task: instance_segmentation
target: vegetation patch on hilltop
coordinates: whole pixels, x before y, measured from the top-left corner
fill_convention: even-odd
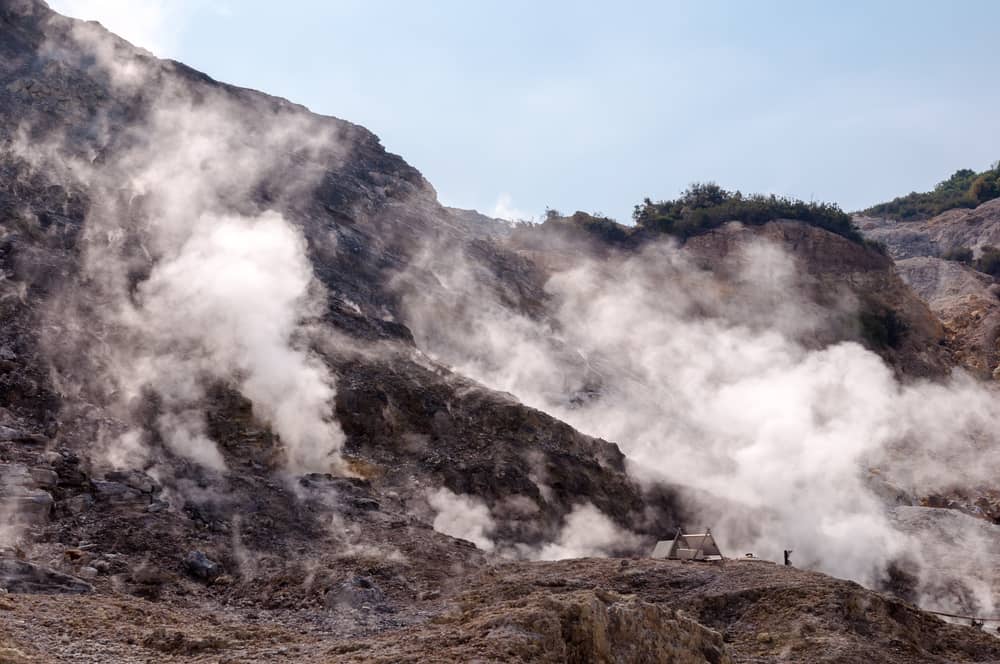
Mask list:
[[[862,213],[871,216],[887,217],[903,221],[910,221],[926,219],[951,209],[962,208],[973,208],[992,199],[1000,198],[1000,161],[996,161],[991,168],[980,173],[970,169],[960,169],[945,180],[937,184],[931,192],[914,192],[866,209]]]
[[[556,210],[548,209],[540,228],[544,230],[560,230],[581,231],[608,244],[624,244],[635,239],[664,234],[684,239],[705,233],[734,220],[749,225],[760,225],[777,220],[793,220],[824,229],[858,243],[885,252],[879,247],[866,241],[854,225],[850,216],[833,203],[806,202],[791,198],[759,194],[744,195],[739,191],[729,191],[712,182],[691,184],[677,199],[654,202],[648,198],[634,208],[633,217],[634,225],[627,226],[601,214],[578,211],[566,217]]]
[[[750,225],[760,225],[778,219],[796,220],[832,232],[859,243],[865,242],[849,216],[834,203],[809,202],[773,195],[755,194],[745,195],[738,191],[727,191],[713,182],[692,184],[677,199],[654,202],[648,198],[634,208],[633,218],[638,228],[653,230],[685,238],[716,228],[730,221],[738,221]]]
[[[759,194],[746,195],[738,191],[729,191],[712,182],[693,183],[674,200],[653,201],[648,198],[634,208],[632,215],[635,225],[627,226],[599,213],[576,212],[569,216],[564,216],[556,210],[546,210],[542,229],[568,229],[582,231],[609,244],[623,244],[638,236],[671,235],[682,240],[710,231],[732,221],[738,221],[751,226],[758,226],[781,219],[797,221],[824,229],[858,243],[883,251],[872,243],[867,243],[852,221],[850,216],[834,203],[807,202],[782,196]]]

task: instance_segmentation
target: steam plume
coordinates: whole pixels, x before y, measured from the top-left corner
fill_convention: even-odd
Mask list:
[[[344,436],[332,415],[334,377],[309,347],[325,293],[313,275],[303,234],[275,209],[309,189],[327,166],[342,157],[342,150],[319,119],[277,101],[251,104],[230,89],[200,86],[180,76],[166,76],[159,61],[138,59],[115,37],[92,25],[72,24],[73,49],[52,43],[45,51],[52,59],[93,56],[93,76],[101,77],[145,111],[143,119],[119,131],[110,120],[90,153],[66,137],[50,136],[47,142],[21,140],[18,151],[38,168],[56,166],[63,179],[87,186],[93,203],[84,224],[81,278],[53,305],[49,345],[60,369],[55,380],[67,390],[84,381],[104,400],[118,420],[135,426],[105,434],[108,461],[120,466],[148,462],[148,440],[134,414],[147,395],[155,395],[159,410],[152,428],[172,451],[212,470],[224,470],[223,457],[208,436],[201,409],[208,385],[219,382],[236,388],[253,403],[254,415],[271,426],[284,443],[288,469],[327,471],[334,465]],[[85,359],[73,355],[82,347],[88,349]]]
[[[851,341],[816,348],[817,332],[843,319],[844,310],[821,310],[803,294],[796,262],[773,244],[754,243],[739,253],[733,279],[723,282],[694,264],[684,250],[666,243],[639,254],[602,261],[582,259],[553,275],[547,285],[552,317],[540,322],[504,305],[465,263],[428,264],[443,286],[443,295],[410,294],[407,318],[422,348],[466,374],[548,412],[586,432],[617,442],[628,456],[631,473],[647,481],[663,480],[715,499],[690,501],[731,552],[751,551],[779,560],[782,548],[794,549],[797,563],[876,586],[892,560],[935,555],[909,529],[901,528],[873,486],[887,478],[913,495],[994,476],[1000,464],[993,444],[1000,413],[995,393],[960,375],[943,384],[901,384],[880,357]],[[874,480],[868,469],[880,468],[882,479]],[[980,593],[984,607],[994,601]]]

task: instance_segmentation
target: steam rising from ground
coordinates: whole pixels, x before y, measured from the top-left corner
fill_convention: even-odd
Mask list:
[[[443,286],[444,297],[416,293],[408,299],[408,320],[421,346],[456,369],[552,414],[584,431],[619,443],[636,477],[690,487],[690,502],[706,525],[712,525],[731,556],[750,551],[778,560],[782,549],[793,549],[796,563],[873,585],[883,580],[888,564],[906,554],[912,561],[939,553],[898,526],[876,490],[887,478],[917,496],[961,482],[967,486],[994,476],[1000,464],[992,442],[1000,414],[996,396],[966,377],[957,377],[945,385],[899,383],[880,357],[850,341],[817,348],[814,335],[844,313],[821,310],[801,292],[799,267],[775,245],[755,243],[734,259],[733,278],[722,281],[694,265],[686,253],[669,244],[651,248],[642,255],[595,261],[582,259],[549,279],[552,319],[540,322],[504,306],[468,264],[426,262]],[[921,566],[923,587],[941,583],[929,566]],[[979,604],[988,609],[992,601],[989,591],[979,593]],[[877,466],[884,475],[869,474]]]
[[[143,331],[149,350],[133,373],[131,389],[137,392],[150,383],[169,385],[160,393],[181,408],[195,409],[203,396],[190,377],[214,375],[236,378],[240,392],[255,404],[255,413],[281,434],[293,469],[323,468],[337,441],[327,420],[334,393],[329,375],[318,360],[290,344],[301,319],[312,277],[303,237],[277,214],[269,211],[257,218],[204,216],[175,256],[158,263],[147,281],[139,285],[138,306],[128,312],[130,322]],[[173,448],[217,469],[223,461],[198,427],[198,420],[186,424],[171,407],[160,419],[162,434]]]
[[[532,556],[542,560],[555,560],[582,557],[604,556],[613,551],[625,549],[637,545],[638,539],[632,534],[623,530],[591,504],[585,503],[577,506],[568,514],[556,541],[545,545]]]
[[[511,195],[507,193],[502,193],[498,198],[496,203],[491,213],[492,217],[514,222],[519,221],[533,220],[534,216],[529,214],[518,208],[514,204]]]
[[[87,184],[93,202],[86,219],[81,283],[59,299],[50,317],[55,329],[49,344],[64,362],[55,381],[68,391],[90,374],[119,420],[136,424],[130,431],[105,433],[107,457],[116,466],[146,463],[150,453],[149,422],[135,421],[151,397],[156,406],[154,433],[175,453],[216,471],[225,469],[222,456],[207,434],[203,412],[207,388],[220,383],[234,387],[252,402],[255,416],[271,425],[285,446],[287,467],[295,471],[329,471],[344,437],[332,415],[333,379],[325,365],[308,348],[324,293],[313,275],[303,233],[270,207],[305,192],[322,173],[320,165],[338,157],[338,145],[319,121],[289,106],[248,110],[247,101],[225,88],[197,87],[183,77],[162,76],[158,61],[138,59],[113,36],[92,25],[73,24],[71,49],[55,43],[45,50],[52,59],[92,54],[94,73],[146,110],[146,120],[125,130],[108,131],[94,155],[80,154],[80,146],[55,138],[45,145],[25,138],[18,149],[38,167],[56,167],[68,180]],[[87,360],[66,361],[83,346]]]
[[[490,536],[495,526],[488,507],[480,500],[474,497],[455,494],[446,488],[442,487],[427,495],[428,503],[437,512],[432,526],[439,532],[469,541],[485,551],[494,551],[494,544]]]
[[[581,503],[567,514],[558,535],[553,542],[537,546],[517,543],[509,547],[498,548],[492,536],[496,528],[496,522],[485,502],[474,496],[456,494],[446,488],[442,487],[426,494],[428,503],[435,513],[433,527],[438,532],[471,542],[484,551],[495,552],[505,556],[545,560],[557,560],[583,557],[604,556],[636,546],[640,540],[635,535],[622,529],[590,503]]]

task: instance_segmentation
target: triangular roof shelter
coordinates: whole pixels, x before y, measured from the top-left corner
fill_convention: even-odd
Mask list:
[[[703,533],[684,533],[683,529],[679,528],[673,540],[664,540],[658,542],[652,554],[652,558],[680,560],[722,560],[723,556],[709,528]]]

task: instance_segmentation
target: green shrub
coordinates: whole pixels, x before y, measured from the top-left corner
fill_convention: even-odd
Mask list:
[[[568,217],[562,215],[557,210],[547,209],[545,215],[545,220],[539,227],[544,231],[569,232],[582,231],[607,243],[614,244],[625,242],[630,236],[632,229],[616,222],[615,220],[595,212],[591,214],[579,211]]]
[[[567,221],[591,234],[597,236],[606,242],[615,243],[623,242],[628,238],[629,229],[610,218],[603,216],[598,213],[590,214],[577,210]]]
[[[995,278],[1000,278],[1000,249],[991,245],[986,245],[981,248],[980,257],[975,261],[974,265],[976,269],[992,276]]]
[[[898,348],[902,342],[907,329],[905,322],[890,308],[879,312],[867,311],[860,314],[861,335],[870,347],[877,349],[892,348]]]
[[[993,177],[993,172],[979,176],[972,184],[970,188],[971,195],[980,203],[1000,197],[1000,175]]]
[[[684,238],[699,234],[731,221],[739,221],[749,225],[760,225],[772,220],[785,219],[800,221],[832,232],[862,244],[864,239],[853,225],[850,217],[835,204],[815,203],[771,195],[756,194],[745,196],[740,192],[728,191],[711,182],[692,184],[678,199],[654,202],[647,198],[634,209],[633,216],[637,227],[669,234]]]
[[[987,201],[1000,197],[1000,161],[987,170],[979,174],[970,169],[959,169],[950,178],[941,182],[930,192],[912,192],[906,196],[898,197],[889,202],[873,206],[863,211],[864,214],[894,218],[903,221],[917,220],[931,217],[949,209],[964,208],[973,208]]]
[[[890,253],[887,245],[881,241],[864,238],[863,243],[864,246],[878,253],[883,256],[890,257]]]
[[[968,247],[955,247],[944,252],[940,257],[946,260],[969,264],[973,263],[973,250]]]

